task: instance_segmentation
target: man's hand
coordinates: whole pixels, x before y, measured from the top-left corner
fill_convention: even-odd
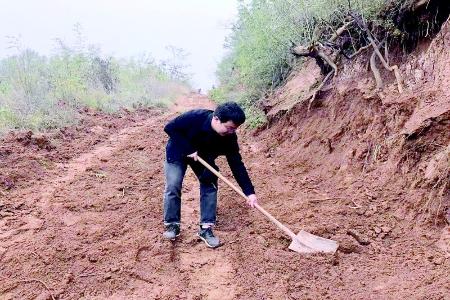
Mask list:
[[[250,194],[252,195],[247,196],[247,203],[250,207],[254,208],[257,203],[257,198],[255,194]]]
[[[197,151],[193,153],[186,156],[191,158],[195,161],[198,161],[198,156]]]

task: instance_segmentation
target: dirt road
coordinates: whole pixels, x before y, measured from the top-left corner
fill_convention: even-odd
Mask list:
[[[284,299],[399,299],[403,298],[426,299],[447,299],[450,294],[448,276],[448,259],[427,246],[442,237],[418,230],[408,232],[399,220],[393,226],[380,228],[386,235],[382,238],[367,237],[368,242],[358,241],[347,233],[363,221],[349,200],[343,199],[343,191],[335,188],[332,181],[320,182],[309,173],[307,166],[292,166],[282,153],[275,155],[266,152],[268,141],[246,134],[241,137],[242,153],[258,192],[261,204],[296,231],[306,228],[317,234],[338,240],[342,247],[336,255],[300,255],[287,249],[290,240],[256,212],[246,207],[240,198],[224,185],[220,186],[217,233],[224,245],[216,249],[208,249],[194,237],[198,220],[198,184],[191,170],[183,183],[182,234],[176,243],[162,241],[162,196],[164,180],[162,167],[166,137],[162,130],[165,123],[176,114],[193,107],[212,107],[206,97],[191,95],[179,101],[169,112],[153,113],[136,121],[122,122],[119,128],[91,124],[104,139],[82,147],[81,138],[70,141],[64,151],[72,158],[65,161],[52,163],[39,177],[2,193],[0,200],[0,299]],[[218,164],[226,175],[231,175],[222,158]],[[114,124],[117,120],[111,119],[108,124]],[[9,161],[7,154],[1,158]]]

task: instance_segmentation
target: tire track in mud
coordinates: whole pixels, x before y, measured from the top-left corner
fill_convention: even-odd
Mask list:
[[[112,135],[105,141],[90,151],[83,153],[66,163],[59,163],[55,166],[60,172],[58,176],[46,178],[37,186],[33,186],[17,192],[17,195],[13,194],[11,197],[22,198],[24,202],[33,207],[31,210],[33,212],[36,205],[41,213],[48,209],[52,206],[58,206],[58,203],[52,202],[55,192],[63,189],[72,183],[76,177],[87,171],[93,164],[102,159],[107,160],[117,148],[125,142],[129,137],[146,128],[153,125],[159,119],[152,118],[122,129],[117,133]],[[40,213],[29,214],[30,208],[22,212],[7,218],[4,222],[13,222],[23,225],[6,231],[0,229],[0,247],[6,247],[30,237],[33,230],[38,230],[44,225],[44,220],[36,216]],[[69,216],[69,223],[73,221]]]
[[[43,186],[43,188],[39,194],[40,198],[40,206],[44,209],[50,205],[51,198],[56,190],[60,189],[66,186],[78,176],[83,173],[99,160],[103,160],[107,161],[112,155],[116,149],[127,142],[130,138],[155,124],[159,119],[150,118],[131,127],[127,127],[121,130],[116,134],[112,135],[108,140],[95,148],[92,151],[84,153],[67,163],[59,166],[65,170],[65,174],[51,180]]]

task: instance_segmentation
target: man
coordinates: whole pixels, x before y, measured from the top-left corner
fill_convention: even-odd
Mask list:
[[[188,165],[192,168],[200,183],[200,226],[197,236],[205,242],[208,247],[214,248],[220,245],[219,239],[214,236],[212,229],[216,222],[217,192],[218,192],[217,177],[197,161],[197,156],[201,157],[218,171],[218,167],[213,163],[219,155],[225,155],[232,172],[243,191],[248,197],[248,203],[252,208],[257,201],[253,186],[241,157],[237,140],[236,129],[245,122],[245,114],[236,102],[228,102],[218,106],[215,111],[203,109],[189,111],[184,113],[168,123],[163,130],[170,136],[166,148],[166,160],[164,165],[165,169],[166,185],[164,195],[164,219],[165,231],[162,237],[173,240],[180,234],[181,204],[181,194],[182,182]]]

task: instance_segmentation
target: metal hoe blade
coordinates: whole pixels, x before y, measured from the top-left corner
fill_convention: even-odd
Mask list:
[[[319,252],[330,253],[334,253],[338,247],[338,243],[335,241],[317,236],[302,230],[296,235],[296,239],[293,239],[289,247],[290,250],[301,253],[314,253]]]

